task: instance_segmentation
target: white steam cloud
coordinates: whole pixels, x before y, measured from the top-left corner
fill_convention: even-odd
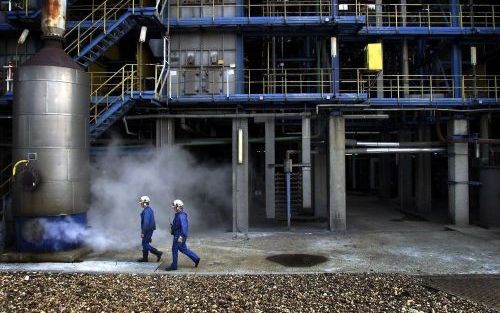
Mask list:
[[[45,232],[52,239],[57,239],[60,235],[68,240],[82,238],[86,245],[97,251],[114,251],[132,249],[140,246],[140,213],[142,209],[138,204],[139,196],[146,195],[151,198],[151,206],[154,210],[157,229],[153,236],[153,245],[165,244],[170,245],[169,220],[173,219],[174,213],[170,205],[175,198],[183,200],[190,224],[190,233],[209,230],[224,231],[230,222],[231,192],[231,176],[230,166],[218,166],[202,164],[186,151],[176,147],[160,150],[152,149],[138,155],[122,154],[117,147],[110,147],[107,153],[92,166],[91,187],[92,200],[88,216],[88,229],[70,222],[59,225],[45,224]]]

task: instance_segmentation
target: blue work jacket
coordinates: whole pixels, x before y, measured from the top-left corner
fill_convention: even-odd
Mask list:
[[[188,234],[188,222],[187,215],[185,212],[181,211],[181,212],[176,213],[172,224],[172,232],[174,236],[175,237],[182,236],[183,238],[187,238]]]
[[[151,207],[147,206],[149,207],[144,208],[140,215],[141,217],[141,229],[143,234],[156,230],[156,225],[155,220],[154,213]]]

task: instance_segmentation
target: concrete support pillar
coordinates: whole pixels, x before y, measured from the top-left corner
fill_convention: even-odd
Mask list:
[[[490,114],[486,114],[481,116],[480,123],[480,138],[488,139],[490,136]],[[490,160],[489,149],[489,145],[487,144],[481,144],[481,164],[484,165],[489,165]]]
[[[309,166],[302,166],[302,177],[303,207],[306,212],[311,210],[312,206],[312,190],[311,183],[312,185],[311,170],[311,117],[302,117],[302,162],[304,165],[309,164]]]
[[[469,187],[468,183],[469,179],[468,148],[468,143],[450,143],[448,147],[449,152],[448,167],[449,195],[449,213],[454,224],[464,226],[469,224]],[[448,135],[461,136],[467,135],[468,131],[468,121],[464,119],[452,119],[448,125]]]
[[[175,143],[175,120],[171,118],[160,118],[156,120],[156,148],[159,149],[169,146],[173,146]]]
[[[233,232],[247,234],[249,225],[249,215],[248,211],[249,207],[249,173],[248,128],[248,118],[233,118],[232,133],[232,165],[233,169],[232,173],[233,197]]]
[[[432,205],[431,171],[431,153],[421,153],[417,155],[416,182],[416,195],[417,193],[416,202],[417,212],[420,214],[425,216],[431,213]],[[429,142],[431,139],[431,129],[428,125],[424,125],[419,127],[418,132],[418,137],[419,141],[424,142]]]
[[[266,206],[266,218],[275,218],[275,168],[274,166],[276,162],[275,159],[275,118],[268,118],[265,122],[265,184]]]
[[[414,210],[413,191],[413,173],[412,158],[410,154],[398,154],[399,161],[398,172],[398,190],[400,203],[400,207],[401,211],[407,212],[411,212]],[[399,142],[409,142],[412,140],[411,131],[407,130],[401,130],[399,134]]]
[[[314,161],[314,165],[313,169],[314,173],[314,216],[327,218],[328,216],[328,160],[326,151],[317,151],[319,152],[313,155]]]
[[[335,116],[333,115],[329,117],[329,187],[329,231],[346,231],[346,190],[345,167],[345,119],[341,116]]]

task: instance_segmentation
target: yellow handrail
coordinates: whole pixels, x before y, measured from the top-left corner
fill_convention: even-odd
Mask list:
[[[110,16],[114,17],[115,21],[118,17],[118,13],[129,8],[131,0],[121,0],[117,3],[108,3],[109,0],[107,0],[102,3],[76,25],[65,34],[65,38],[68,38],[76,35],[78,37],[65,48],[65,52],[72,55],[76,49],[76,54],[80,55],[81,47],[92,40],[100,31],[101,25],[105,34],[107,30],[107,23]],[[85,29],[83,29],[83,24],[88,22],[92,23]],[[96,19],[96,13],[100,13],[102,10],[102,14],[97,15]]]

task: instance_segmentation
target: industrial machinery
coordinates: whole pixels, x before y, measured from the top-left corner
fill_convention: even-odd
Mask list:
[[[42,26],[44,46],[40,51],[18,69],[14,83],[13,128],[13,162],[23,161],[15,167],[12,204],[15,217],[16,247],[19,252],[35,252],[68,250],[76,248],[81,244],[82,236],[76,229],[85,229],[89,197],[88,153],[89,145],[88,137],[90,90],[88,74],[79,67],[62,49],[62,41],[65,29],[66,9],[66,1],[44,0],[42,11]]]

